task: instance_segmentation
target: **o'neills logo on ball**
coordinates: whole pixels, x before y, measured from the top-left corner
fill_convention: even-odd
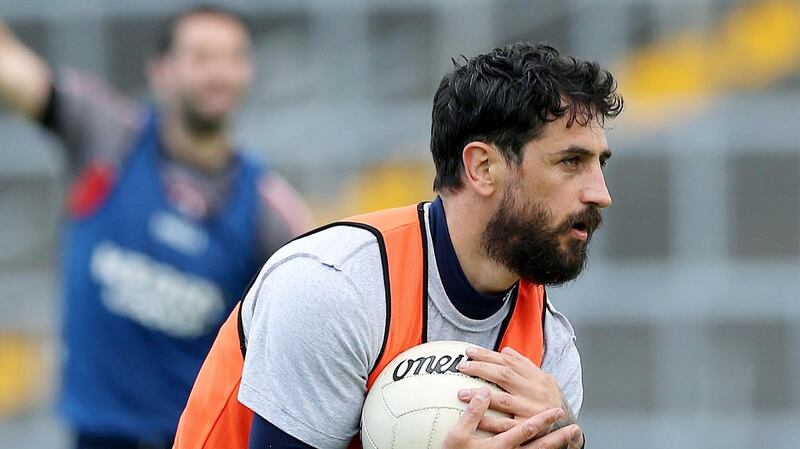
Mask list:
[[[393,373],[393,380],[397,381],[401,380],[410,375],[419,375],[423,370],[428,374],[442,374],[448,372],[459,373],[458,366],[465,357],[463,353],[454,358],[449,355],[445,355],[438,357],[432,355],[427,357],[422,357],[414,359],[407,359],[400,362],[395,369]]]

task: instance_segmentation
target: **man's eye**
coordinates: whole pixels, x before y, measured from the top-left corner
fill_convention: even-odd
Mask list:
[[[572,166],[577,165],[577,164],[579,160],[577,157],[571,157],[564,159],[560,162],[566,165]]]

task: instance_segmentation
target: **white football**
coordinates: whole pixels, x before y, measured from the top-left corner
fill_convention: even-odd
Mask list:
[[[416,346],[402,353],[389,363],[376,380],[369,392],[362,411],[361,438],[363,449],[439,449],[449,431],[456,423],[467,404],[458,399],[459,389],[487,387],[499,391],[499,387],[480,379],[460,373],[457,368],[460,362],[467,360],[465,352],[470,343],[451,341],[435,341]],[[509,416],[489,409],[487,416]],[[488,437],[489,433],[478,431],[475,436]]]

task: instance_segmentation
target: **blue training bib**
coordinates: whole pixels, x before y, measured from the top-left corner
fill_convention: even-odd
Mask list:
[[[257,227],[262,205],[256,186],[265,169],[237,154],[234,179],[225,201],[208,217],[198,220],[181,213],[168,199],[162,173],[158,117],[152,112],[136,143],[122,163],[111,172],[89,167],[85,184],[82,213],[67,213],[61,261],[65,296],[63,331],[65,348],[59,409],[78,431],[135,438],[171,438],[198,371],[221,325],[260,266]]]

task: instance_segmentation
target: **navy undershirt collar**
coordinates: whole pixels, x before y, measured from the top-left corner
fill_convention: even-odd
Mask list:
[[[438,271],[445,291],[452,304],[463,315],[469,318],[478,320],[490,317],[502,307],[508,291],[495,295],[484,295],[478,292],[468,281],[460,265],[452,243],[441,198],[437,197],[429,207],[429,218],[431,234]]]

